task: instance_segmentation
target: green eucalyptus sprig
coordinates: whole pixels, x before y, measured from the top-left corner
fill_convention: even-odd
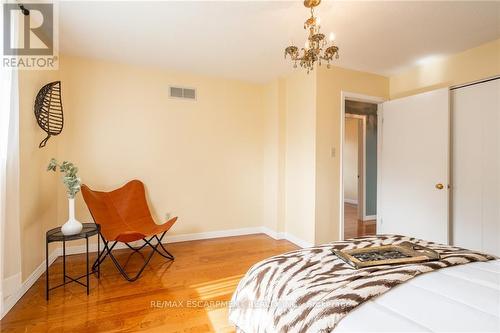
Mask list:
[[[57,168],[59,168],[60,172],[65,174],[62,177],[63,182],[66,187],[67,197],[73,199],[80,190],[81,186],[81,179],[77,176],[78,168],[72,163],[67,161],[63,161],[60,165],[56,159],[52,158],[49,163],[48,168],[47,166],[47,171],[52,171],[57,172]]]

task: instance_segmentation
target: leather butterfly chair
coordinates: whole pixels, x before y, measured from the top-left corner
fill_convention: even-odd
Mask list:
[[[96,224],[100,224],[100,236],[104,243],[104,248],[93,265],[93,269],[109,255],[122,276],[131,283],[139,278],[155,252],[167,259],[174,260],[174,256],[166,250],[161,242],[166,233],[176,221],[177,217],[173,218],[161,225],[157,225],[152,217],[146,200],[144,184],[138,180],[132,180],[119,189],[109,192],[92,191],[87,185],[82,185],[81,189],[83,197]],[[119,241],[137,253],[147,245],[153,250],[145,260],[144,264],[133,278],[128,275],[113,254],[112,250]],[[128,243],[143,239],[144,243],[141,247],[133,247]],[[151,242],[157,240],[156,245]]]

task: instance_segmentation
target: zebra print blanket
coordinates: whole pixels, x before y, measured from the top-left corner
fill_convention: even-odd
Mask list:
[[[269,258],[254,265],[240,282],[232,298],[229,314],[229,318],[239,332],[251,333],[264,332],[274,333],[281,332],[331,332],[340,320],[352,310],[363,303],[420,274],[451,266],[494,259],[492,256],[455,247],[438,244],[408,237],[393,235],[379,235],[371,237],[358,238],[310,248],[302,249]],[[441,255],[441,260],[416,264],[387,265],[364,268],[358,270],[354,269],[332,253],[332,249],[350,249],[401,243],[407,241],[433,249]]]

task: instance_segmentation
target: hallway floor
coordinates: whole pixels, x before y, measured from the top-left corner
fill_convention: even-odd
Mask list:
[[[372,235],[376,234],[376,220],[362,221],[358,220],[357,205],[345,203],[344,206],[344,239],[363,236]]]

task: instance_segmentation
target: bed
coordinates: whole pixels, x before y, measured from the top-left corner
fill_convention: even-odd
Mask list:
[[[233,296],[229,314],[229,318],[239,332],[249,333],[264,332],[458,332],[500,332],[500,260],[488,255],[455,247],[442,245],[402,236],[381,235],[333,243],[300,250],[269,258],[253,266],[240,282]],[[353,277],[352,268],[332,253],[332,247],[347,248],[391,244],[408,241],[433,248],[441,254],[441,259],[433,264],[412,264],[385,266]]]

